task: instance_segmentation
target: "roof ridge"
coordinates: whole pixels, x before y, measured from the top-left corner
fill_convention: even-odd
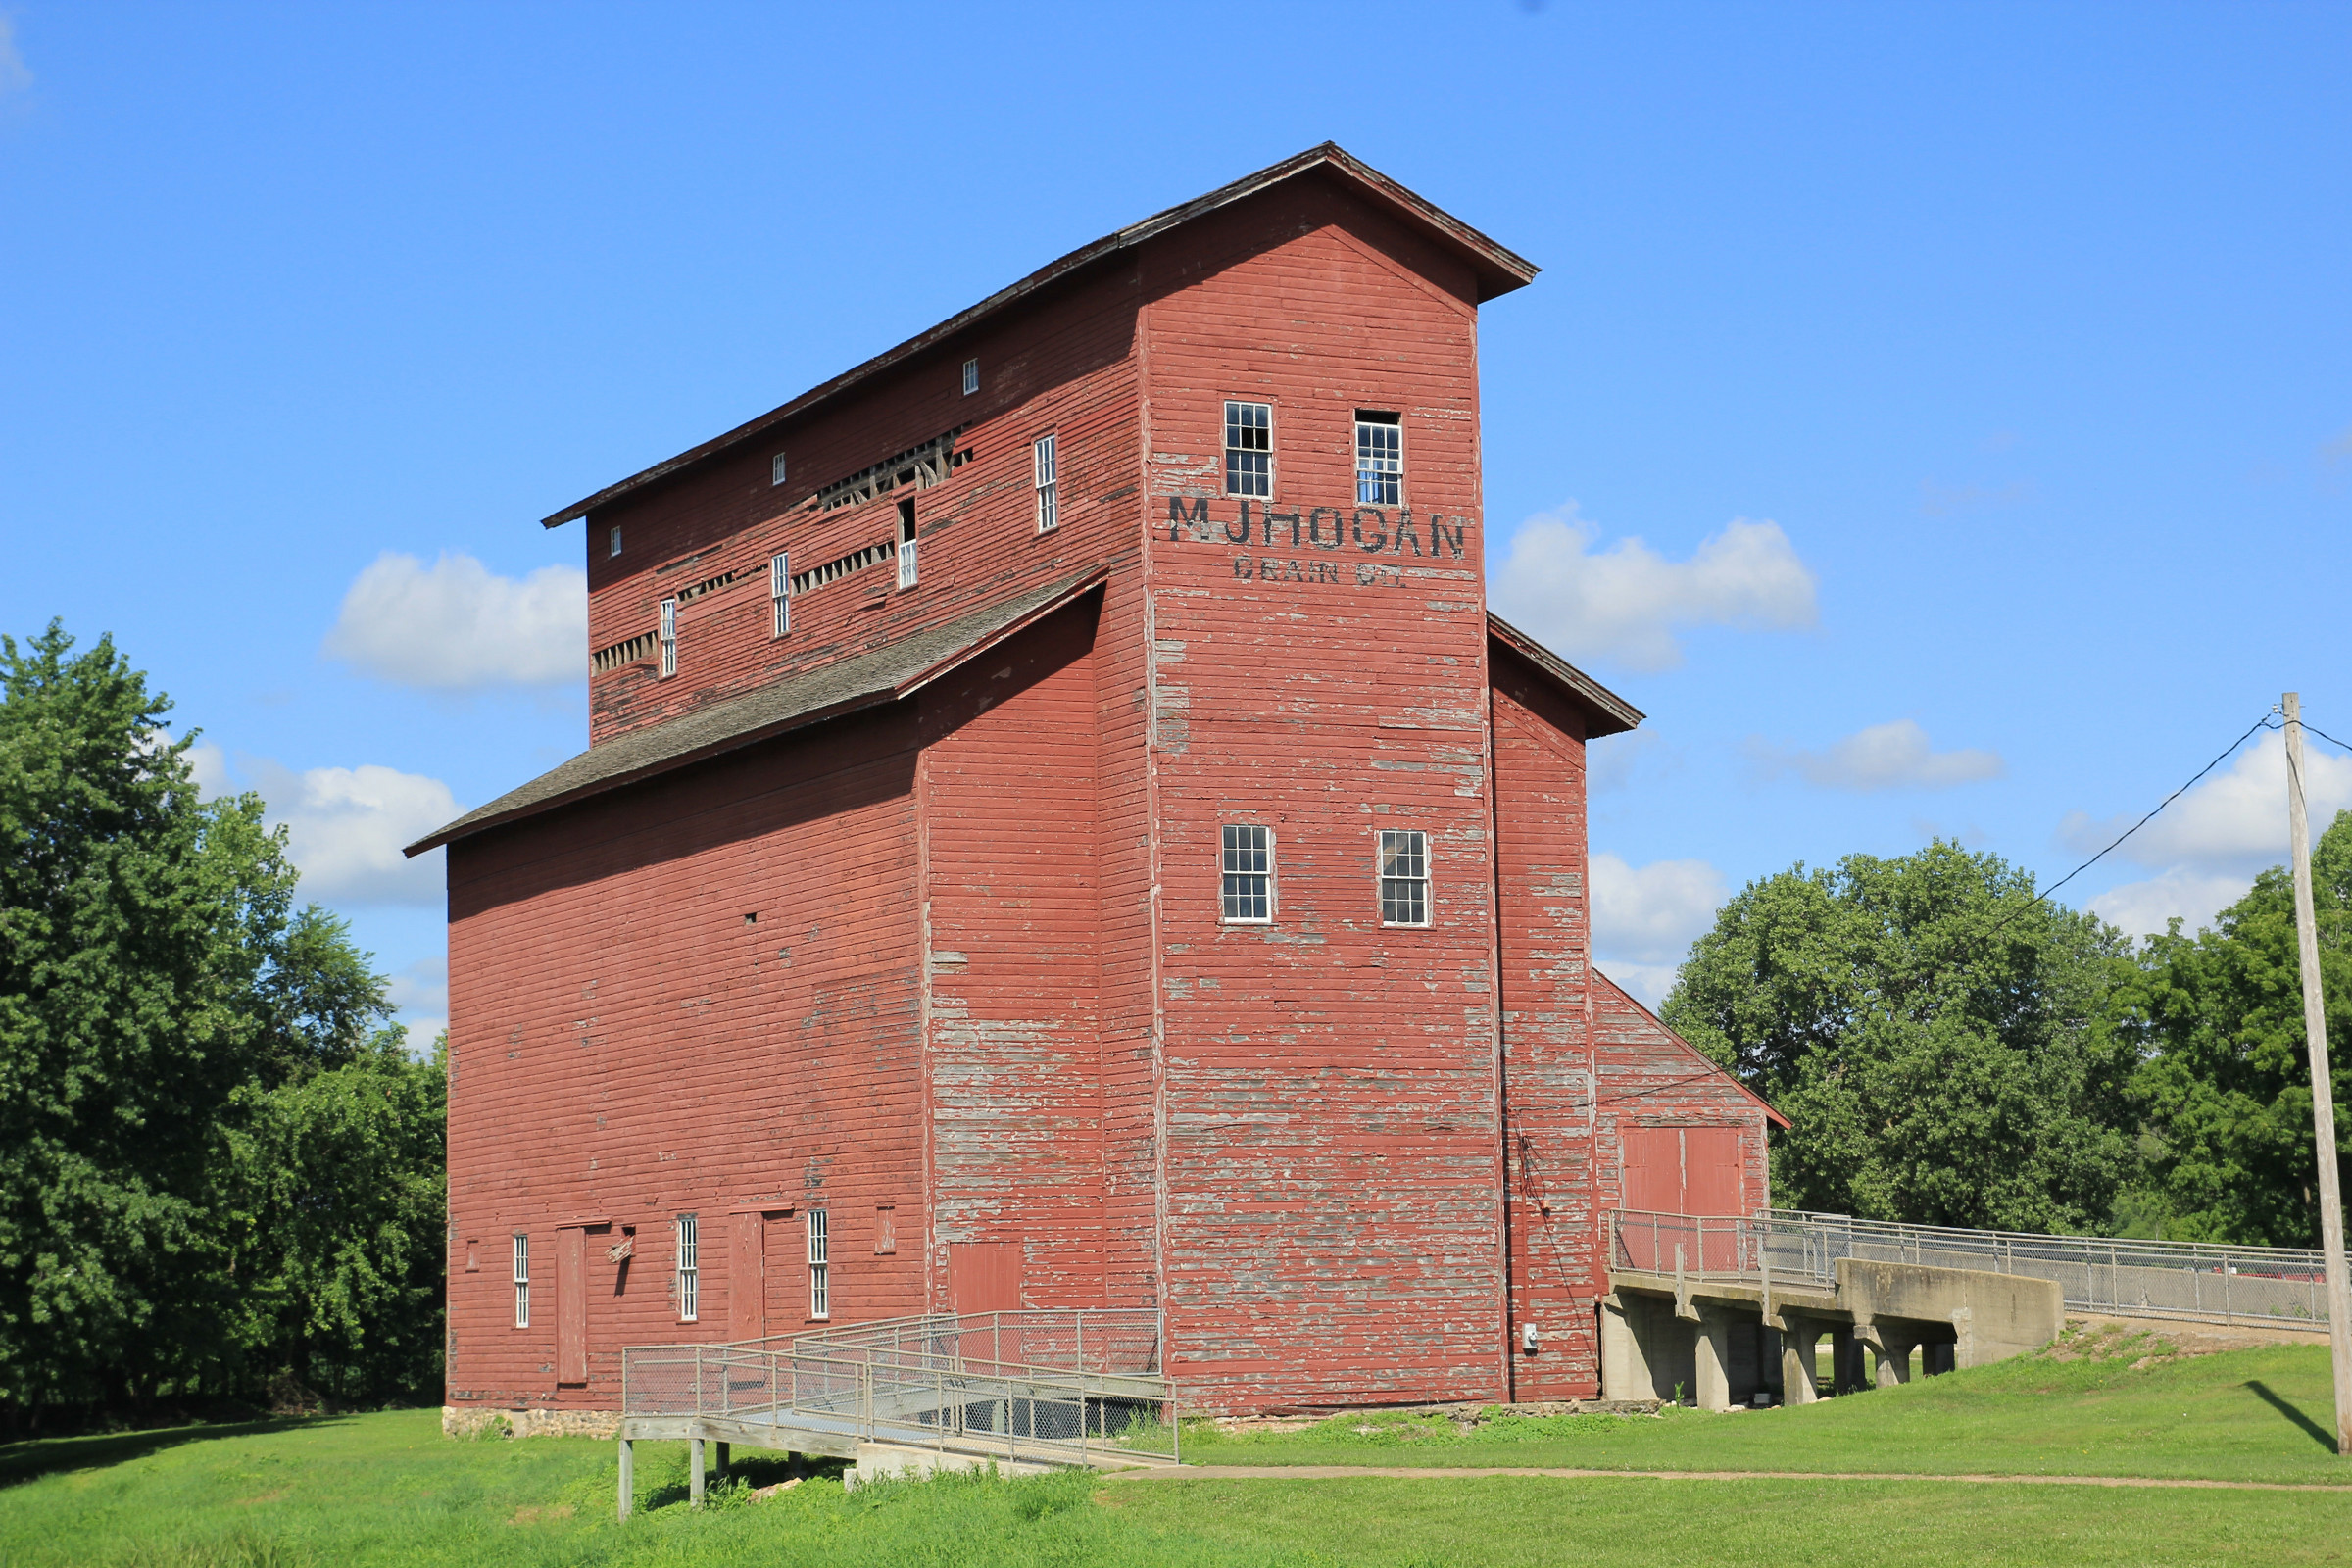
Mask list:
[[[1485,262],[1493,287],[1480,295],[1481,301],[1528,283],[1539,270],[1534,265],[1328,140],[1194,199],[1163,210],[1070,252],[953,317],[732,429],[602,489],[541,519],[543,527],[554,527],[708,460],[932,347],[1001,310],[1102,260],[1267,188],[1319,168],[1334,168],[1456,246]]]

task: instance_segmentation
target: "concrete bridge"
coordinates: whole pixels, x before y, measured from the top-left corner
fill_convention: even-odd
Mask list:
[[[1908,1381],[1915,1365],[1927,1375],[1994,1361],[2037,1348],[2057,1336],[2068,1310],[2128,1318],[2198,1321],[2309,1332],[2327,1328],[2318,1251],[1990,1232],[1886,1224],[1792,1211],[1720,1218],[1619,1211],[1611,1220],[1609,1290],[1601,1308],[1603,1393],[1613,1398],[1692,1396],[1702,1408],[1725,1409],[1764,1392],[1793,1404],[1859,1388]],[[1832,1350],[1828,1376],[1817,1372],[1817,1351],[1826,1337]]]

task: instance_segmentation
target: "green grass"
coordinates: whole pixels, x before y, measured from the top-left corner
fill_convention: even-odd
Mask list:
[[[1915,1481],[1564,1479],[1115,1480],[1078,1474],[1006,1482],[960,1477],[847,1493],[829,1476],[754,1504],[744,1493],[783,1473],[774,1459],[740,1454],[740,1480],[700,1516],[686,1509],[682,1445],[639,1445],[638,1517],[612,1520],[613,1446],[585,1440],[447,1441],[431,1410],[35,1443],[0,1446],[0,1568],[374,1568],[378,1565],[762,1564],[1135,1568],[1676,1564],[2136,1564],[2352,1562],[2352,1494],[1980,1485]],[[2125,1362],[2018,1362],[1794,1411],[1609,1422],[1597,1419],[1406,1437],[1411,1422],[1351,1420],[1280,1440],[1187,1437],[1188,1456],[1203,1461],[2056,1472],[2352,1481],[2307,1427],[2327,1419],[2326,1352],[2295,1348],[2215,1356],[2132,1371]]]
[[[2352,1467],[2333,1452],[2328,1350],[2302,1346],[2226,1352],[2132,1369],[2137,1345],[2111,1358],[2057,1360],[2037,1355],[1798,1407],[1717,1415],[1669,1408],[1658,1417],[1495,1418],[1464,1436],[1444,1416],[1342,1416],[1298,1433],[1230,1435],[1188,1422],[1182,1451],[1199,1464],[1520,1465],[1603,1468],[2120,1476],[2352,1483]]]

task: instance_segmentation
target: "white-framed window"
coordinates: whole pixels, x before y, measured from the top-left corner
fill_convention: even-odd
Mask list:
[[[696,1322],[699,1316],[699,1250],[698,1217],[693,1214],[676,1215],[676,1290],[679,1321]]]
[[[980,384],[979,362],[975,357],[962,363],[962,395],[972,395],[978,392]]]
[[[529,1239],[526,1233],[514,1233],[513,1237],[513,1280],[514,1296],[514,1326],[518,1329],[529,1327],[530,1301],[529,1259]]]
[[[786,483],[788,472],[787,455],[779,451],[771,457],[771,486],[780,486]]]
[[[809,1208],[805,1214],[809,1291],[809,1318],[814,1319],[829,1319],[828,1215],[824,1208]]]
[[[780,639],[790,631],[790,612],[789,608],[791,573],[789,553],[778,553],[771,558],[769,579],[772,614],[772,636]]]
[[[1419,830],[1383,830],[1379,834],[1379,894],[1381,920],[1384,925],[1421,926],[1429,924],[1429,873],[1426,832]]]
[[[1359,505],[1393,506],[1401,505],[1401,431],[1399,415],[1389,412],[1358,410],[1355,416],[1355,465],[1357,499]]]
[[[660,604],[658,635],[659,653],[659,676],[666,679],[677,673],[677,612],[678,601],[674,598],[664,598]]]
[[[1222,824],[1221,829],[1221,919],[1227,923],[1267,923],[1272,920],[1274,838],[1272,828],[1250,824]]]
[[[1226,494],[1239,497],[1271,497],[1272,491],[1271,408],[1268,404],[1229,400],[1224,403]]]
[[[1036,499],[1036,530],[1040,535],[1057,529],[1057,437],[1052,433],[1038,438],[1033,447]]]
[[[898,504],[897,567],[897,586],[902,590],[913,588],[918,582],[918,567],[915,506],[911,499],[902,499]]]
[[[615,558],[622,554],[622,527],[615,523],[609,528],[609,557]]]

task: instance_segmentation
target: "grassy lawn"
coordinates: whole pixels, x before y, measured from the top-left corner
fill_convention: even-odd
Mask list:
[[[2110,1353],[2067,1360],[2038,1355],[1794,1408],[1714,1415],[1670,1409],[1657,1418],[1585,1416],[1493,1420],[1463,1435],[1444,1416],[1341,1417],[1298,1433],[1231,1435],[1188,1423],[1184,1457],[1199,1464],[1526,1465],[1571,1467],[2180,1477],[2295,1482],[2352,1482],[2352,1467],[2333,1453],[2328,1356],[2324,1346],[2241,1350],[2133,1366],[2160,1342],[2101,1346]]]
[[[1507,1478],[1141,1481],[1075,1475],[1007,1482],[958,1478],[848,1492],[828,1476],[754,1503],[747,1490],[782,1478],[781,1465],[753,1455],[704,1515],[685,1508],[683,1446],[640,1445],[638,1516],[623,1527],[612,1521],[613,1446],[584,1440],[446,1441],[433,1410],[32,1443],[0,1447],[0,1564],[8,1568],[367,1568],[376,1564],[954,1565],[1250,1565],[1755,1564],[2281,1564],[2352,1562],[2352,1494],[1887,1482]],[[1618,1465],[1628,1467],[2090,1472],[2352,1481],[2304,1427],[2328,1416],[2325,1352],[2290,1348],[2212,1356],[2132,1370],[2124,1362],[2018,1363],[1798,1410],[1726,1416],[1676,1415],[1548,1432],[1403,1437],[1391,1420],[1275,1439],[1195,1440],[1187,1447],[1200,1461]]]

